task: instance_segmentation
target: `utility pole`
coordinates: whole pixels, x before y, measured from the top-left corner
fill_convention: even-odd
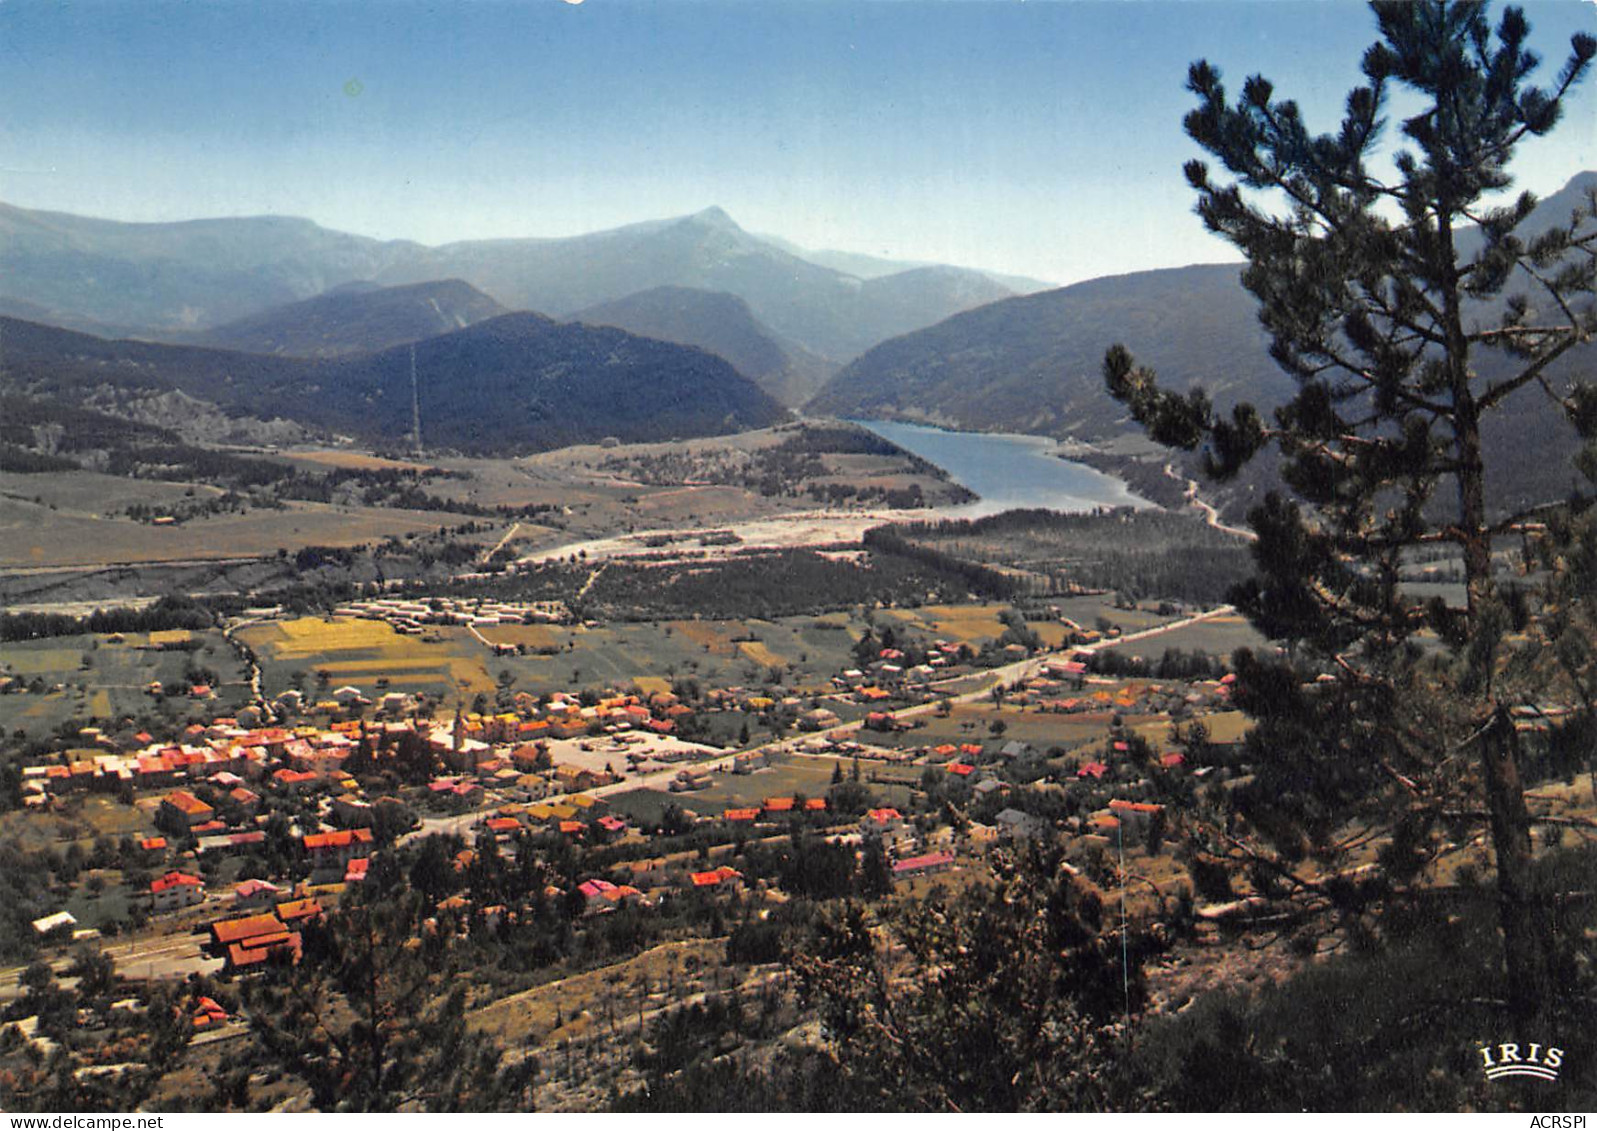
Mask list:
[[[422,441],[415,345],[412,343],[409,350],[410,378],[412,397],[412,435],[413,453],[419,457],[422,453]]]

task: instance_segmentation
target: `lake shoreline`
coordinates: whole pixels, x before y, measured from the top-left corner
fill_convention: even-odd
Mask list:
[[[940,468],[954,481],[978,495],[977,502],[941,509],[943,518],[976,518],[1015,509],[1045,509],[1071,513],[1118,507],[1148,508],[1158,505],[1136,494],[1125,481],[1072,458],[1057,439],[1022,434],[966,432],[898,421],[850,420],[854,423]]]

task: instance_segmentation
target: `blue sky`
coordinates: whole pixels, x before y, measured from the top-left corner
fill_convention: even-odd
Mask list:
[[[805,244],[1021,272],[1060,282],[1151,267],[1234,258],[1194,219],[1180,165],[1196,152],[1181,132],[1186,64],[1202,55],[1221,67],[1234,87],[1256,70],[1303,104],[1311,125],[1331,129],[1364,47],[1375,38],[1371,15],[1351,0],[877,0],[526,0],[519,2],[56,3],[0,1],[0,201],[135,221],[271,213],[307,216],[330,228],[431,243],[480,237],[565,235],[722,205],[745,227]],[[1597,84],[1586,84],[1556,134],[1521,149],[1520,186],[1550,193],[1581,169],[1597,168]],[[1585,0],[1545,0],[1527,5],[1549,79],[1576,28],[1597,31],[1597,8]]]

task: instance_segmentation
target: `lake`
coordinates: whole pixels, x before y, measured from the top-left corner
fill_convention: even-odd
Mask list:
[[[1028,435],[959,432],[903,422],[861,420],[855,422],[946,471],[950,477],[980,496],[979,502],[945,510],[950,517],[973,518],[1019,508],[1042,508],[1075,513],[1101,507],[1131,506],[1140,507],[1151,505],[1131,492],[1124,482],[1085,465],[1058,457],[1056,440]]]

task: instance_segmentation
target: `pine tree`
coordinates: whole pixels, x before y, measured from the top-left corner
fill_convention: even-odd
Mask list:
[[[507,1063],[503,1051],[490,1039],[467,1028],[465,985],[445,972],[447,942],[423,925],[423,900],[406,892],[388,899],[353,902],[305,933],[304,962],[245,986],[252,1031],[262,1052],[305,1081],[319,1110],[391,1111],[398,1110],[452,1111],[523,1107],[529,1100],[536,1061],[529,1059]]]
[[[853,1110],[976,1111],[1101,1110],[1111,1105],[1116,1059],[1111,1053],[1124,1017],[1141,1010],[1147,994],[1141,965],[1153,948],[1147,938],[1107,929],[1098,894],[1064,868],[1057,848],[1015,858],[1000,852],[993,861],[994,880],[951,896],[938,889],[922,900],[885,905],[873,924],[862,906],[851,902],[819,924],[816,936],[790,957],[803,997],[818,1007],[833,1073],[830,1078],[844,1106]]]
[[[1246,863],[1257,888],[1356,910],[1372,890],[1335,873],[1357,845],[1385,841],[1380,888],[1415,877],[1448,846],[1468,840],[1468,821],[1486,823],[1494,850],[1510,1007],[1517,1018],[1535,1018],[1549,1002],[1545,907],[1534,890],[1532,844],[1513,710],[1536,697],[1536,682],[1514,678],[1521,654],[1494,567],[1494,541],[1567,527],[1581,505],[1506,511],[1488,499],[1488,441],[1494,419],[1541,410],[1553,428],[1562,416],[1586,444],[1578,466],[1597,477],[1597,389],[1567,376],[1597,326],[1593,302],[1596,197],[1567,220],[1532,236],[1521,228],[1537,204],[1529,193],[1499,204],[1517,146],[1556,127],[1568,92],[1586,75],[1597,41],[1576,34],[1567,61],[1546,90],[1528,83],[1539,58],[1526,47],[1530,27],[1520,9],[1505,8],[1494,33],[1484,3],[1404,0],[1371,4],[1381,36],[1361,60],[1365,83],[1349,93],[1339,129],[1317,137],[1264,77],[1250,77],[1232,104],[1217,69],[1204,60],[1190,67],[1188,86],[1199,102],[1185,129],[1235,180],[1223,184],[1201,160],[1185,166],[1202,221],[1247,256],[1242,282],[1256,298],[1273,359],[1297,381],[1298,393],[1269,420],[1250,404],[1220,415],[1202,390],[1172,395],[1118,345],[1105,356],[1107,386],[1158,442],[1203,453],[1206,473],[1224,479],[1270,447],[1296,500],[1273,493],[1251,513],[1258,575],[1233,598],[1267,637],[1293,641],[1307,668],[1240,656],[1238,703],[1258,720],[1251,746],[1260,765],[1248,827],[1208,833],[1213,854]],[[1399,582],[1415,551],[1450,547],[1462,561],[1466,592],[1462,608],[1410,598]],[[1391,179],[1374,171],[1386,113],[1395,94],[1418,107],[1403,121]],[[1438,660],[1416,645],[1427,630],[1449,647]],[[1316,878],[1298,864],[1312,854],[1322,865]]]

